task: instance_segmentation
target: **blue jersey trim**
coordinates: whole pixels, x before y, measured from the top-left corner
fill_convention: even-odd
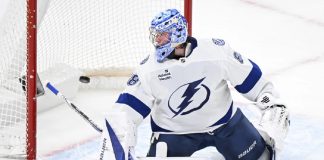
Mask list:
[[[153,121],[152,116],[150,120],[151,120],[151,128],[153,132],[172,132],[172,131],[162,128],[159,126]]]
[[[125,104],[129,106],[135,110],[137,112],[143,116],[143,118],[147,117],[150,114],[151,110],[149,107],[140,100],[134,96],[128,93],[124,93],[122,94],[121,94],[116,102],[116,103]]]
[[[244,94],[249,92],[255,85],[261,77],[262,75],[262,73],[260,69],[257,64],[256,65],[253,61],[249,60],[253,66],[252,70],[251,71],[244,81],[243,82],[242,84],[235,86],[235,89],[239,92]]]
[[[229,121],[232,115],[233,107],[233,100],[232,102],[229,109],[225,115],[215,123],[214,124],[209,127],[211,127],[226,123]]]

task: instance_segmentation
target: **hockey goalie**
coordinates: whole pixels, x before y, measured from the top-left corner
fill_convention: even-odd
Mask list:
[[[149,28],[150,34],[149,38],[155,49],[155,53],[150,53],[140,64],[127,83],[127,87],[119,96],[116,102],[106,117],[104,131],[100,148],[100,159],[115,160],[136,159],[133,152],[136,142],[136,128],[144,118],[149,118],[152,131],[152,135],[150,147],[147,153],[147,157],[189,157],[197,151],[207,147],[215,147],[220,154],[227,160],[270,160],[276,158],[276,152],[282,150],[285,138],[290,124],[288,108],[281,100],[272,83],[265,78],[257,64],[250,59],[233,50],[225,40],[213,38],[204,40],[199,40],[188,35],[186,19],[175,9],[169,9],[158,14],[151,22]],[[262,114],[259,124],[253,125],[233,101],[229,84],[233,85],[235,90],[249,100],[254,102]]]

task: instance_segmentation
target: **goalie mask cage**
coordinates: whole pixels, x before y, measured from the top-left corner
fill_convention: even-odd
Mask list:
[[[176,8],[185,15],[188,21],[189,34],[191,34],[191,0],[85,0],[44,0],[38,1],[37,16],[37,30],[36,26],[36,0],[8,0],[6,9],[0,20],[0,103],[0,158],[11,158],[36,159],[36,73],[45,71],[49,68],[62,63],[77,69],[88,76],[124,76],[129,74],[135,66],[150,53],[155,51],[148,39],[149,33],[148,29],[151,19],[159,12],[169,8]],[[36,52],[36,41],[37,43],[37,55]],[[36,29],[37,31],[37,42],[36,39]]]

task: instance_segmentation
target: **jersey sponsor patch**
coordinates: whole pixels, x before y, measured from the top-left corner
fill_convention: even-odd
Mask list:
[[[225,45],[225,41],[221,39],[218,39],[212,38],[213,43],[219,46],[221,46]]]
[[[127,85],[130,86],[135,85],[139,80],[138,75],[137,74],[133,74],[129,80],[127,81]]]
[[[158,73],[158,78],[160,81],[165,80],[171,79],[172,78],[171,75],[171,71],[170,73],[168,69],[165,69],[163,73],[159,74]]]
[[[140,62],[140,66],[141,65],[145,64],[148,60],[149,58],[149,54],[147,57]]]
[[[243,59],[240,53],[236,52],[233,53],[234,58],[240,62],[242,65],[243,63]]]

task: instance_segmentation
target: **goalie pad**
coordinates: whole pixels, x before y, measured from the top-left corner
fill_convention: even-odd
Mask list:
[[[116,112],[111,112],[106,116],[102,135],[101,140],[99,159],[102,160],[136,160],[135,154],[134,152],[134,148],[136,144],[136,126],[132,121],[128,120],[125,112],[119,111],[114,111]]]
[[[262,136],[269,145],[274,146],[274,148],[278,151],[282,150],[283,148],[284,140],[287,136],[290,124],[289,111],[286,106],[278,99],[274,98],[271,94],[267,93],[265,93],[258,98],[257,102],[257,106],[261,109],[262,115],[259,124],[258,129]]]

